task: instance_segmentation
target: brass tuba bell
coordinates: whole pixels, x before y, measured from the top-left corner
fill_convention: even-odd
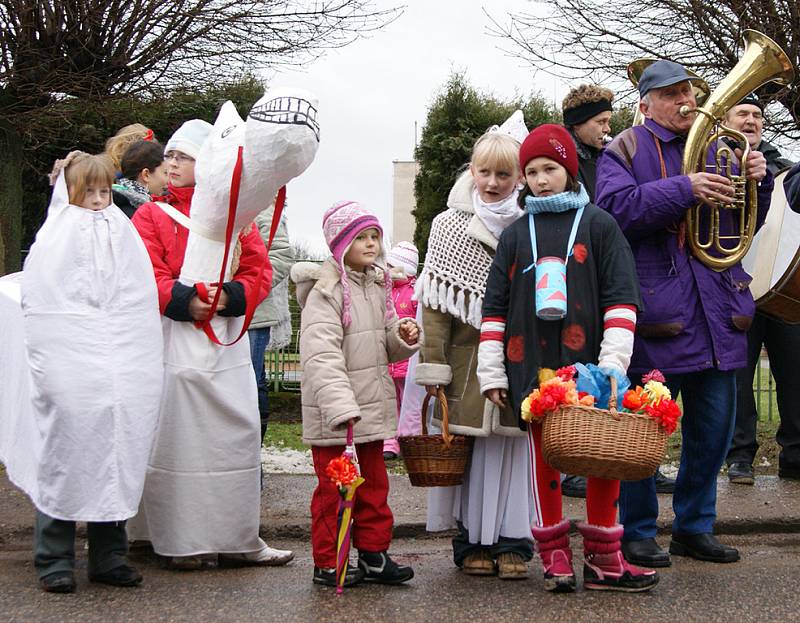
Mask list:
[[[682,164],[682,174],[707,171],[728,177],[733,184],[735,196],[729,203],[716,202],[715,207],[699,203],[688,211],[686,218],[687,226],[687,239],[693,254],[698,260],[713,270],[722,271],[738,263],[747,252],[755,235],[757,214],[757,181],[746,181],[746,163],[750,148],[745,134],[721,125],[721,121],[729,110],[748,94],[770,81],[785,85],[794,80],[794,68],[786,53],[770,38],[754,30],[747,30],[743,32],[745,43],[744,52],[738,63],[706,100],[696,108],[682,107],[681,115],[697,114],[688,134]],[[721,216],[724,210],[737,210],[738,233],[727,235],[721,234]],[[733,174],[731,166],[736,159],[732,149],[718,140],[724,137],[732,139],[742,147],[740,175]],[[711,166],[707,164],[709,150],[718,146],[715,161]],[[707,235],[701,238],[701,225],[708,225]]]

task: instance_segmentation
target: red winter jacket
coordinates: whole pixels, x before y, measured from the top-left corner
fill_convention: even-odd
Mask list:
[[[189,302],[196,293],[194,286],[186,286],[177,281],[181,270],[189,233],[187,229],[165,214],[153,201],[139,207],[132,220],[146,247],[152,263],[158,290],[160,312],[175,320],[192,320],[187,311]],[[270,293],[272,272],[264,242],[254,224],[246,228],[248,233],[240,234],[241,252],[238,269],[231,282],[227,282],[222,286],[229,296],[229,305],[219,316],[243,316],[246,303],[255,295],[257,305]],[[169,194],[164,201],[189,216],[191,199],[194,191],[194,187],[180,188],[169,186]],[[259,292],[254,292],[258,276],[263,271]]]

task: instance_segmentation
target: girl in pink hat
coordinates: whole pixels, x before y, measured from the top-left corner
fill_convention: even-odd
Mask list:
[[[343,453],[349,423],[353,425],[353,434],[362,475],[365,481],[358,489],[354,502],[352,540],[359,553],[358,566],[348,568],[345,587],[363,580],[387,584],[400,584],[414,577],[411,567],[398,565],[387,554],[392,535],[393,515],[387,503],[388,480],[382,452],[384,440],[394,437],[397,423],[394,385],[388,373],[388,363],[408,358],[419,348],[419,328],[412,319],[397,319],[391,296],[391,280],[385,270],[382,227],[376,217],[352,201],[342,201],[327,210],[323,219],[324,235],[333,256],[320,265],[305,262],[294,265],[290,275],[297,285],[297,296],[302,309],[300,339],[303,439],[311,448],[318,484],[312,498],[312,548],[315,567],[313,583],[335,586],[338,490],[325,472],[329,462]]]

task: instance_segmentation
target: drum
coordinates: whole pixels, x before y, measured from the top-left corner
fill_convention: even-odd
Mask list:
[[[765,223],[755,236],[751,247],[742,262],[744,269],[753,276],[750,288],[759,312],[778,320],[793,324],[800,324],[800,272],[797,268],[800,264],[800,215],[792,211],[785,195],[783,183],[786,174],[785,170],[776,177],[770,206]]]

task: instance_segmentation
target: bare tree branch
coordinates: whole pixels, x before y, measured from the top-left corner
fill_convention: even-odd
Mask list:
[[[201,87],[252,71],[280,65],[295,65],[310,60],[327,49],[340,47],[382,27],[399,16],[402,8],[376,9],[369,0],[0,0],[0,110],[12,114],[41,107],[56,94],[93,99],[128,93],[168,91],[178,85]]]
[[[630,61],[645,56],[671,59],[693,69],[713,85],[727,75],[740,58],[742,33],[745,29],[758,30],[776,41],[788,55],[795,66],[800,69],[800,3],[796,0],[554,0],[547,2],[531,2],[531,9],[499,18],[487,13],[490,20],[489,32],[506,41],[506,51],[524,59],[537,69],[569,80],[588,79],[621,87],[630,95],[634,89],[624,83],[625,69]],[[796,81],[786,88],[771,82],[759,90],[759,95],[767,100],[779,102],[783,108],[770,107],[772,132],[792,137],[800,137],[800,84]]]

